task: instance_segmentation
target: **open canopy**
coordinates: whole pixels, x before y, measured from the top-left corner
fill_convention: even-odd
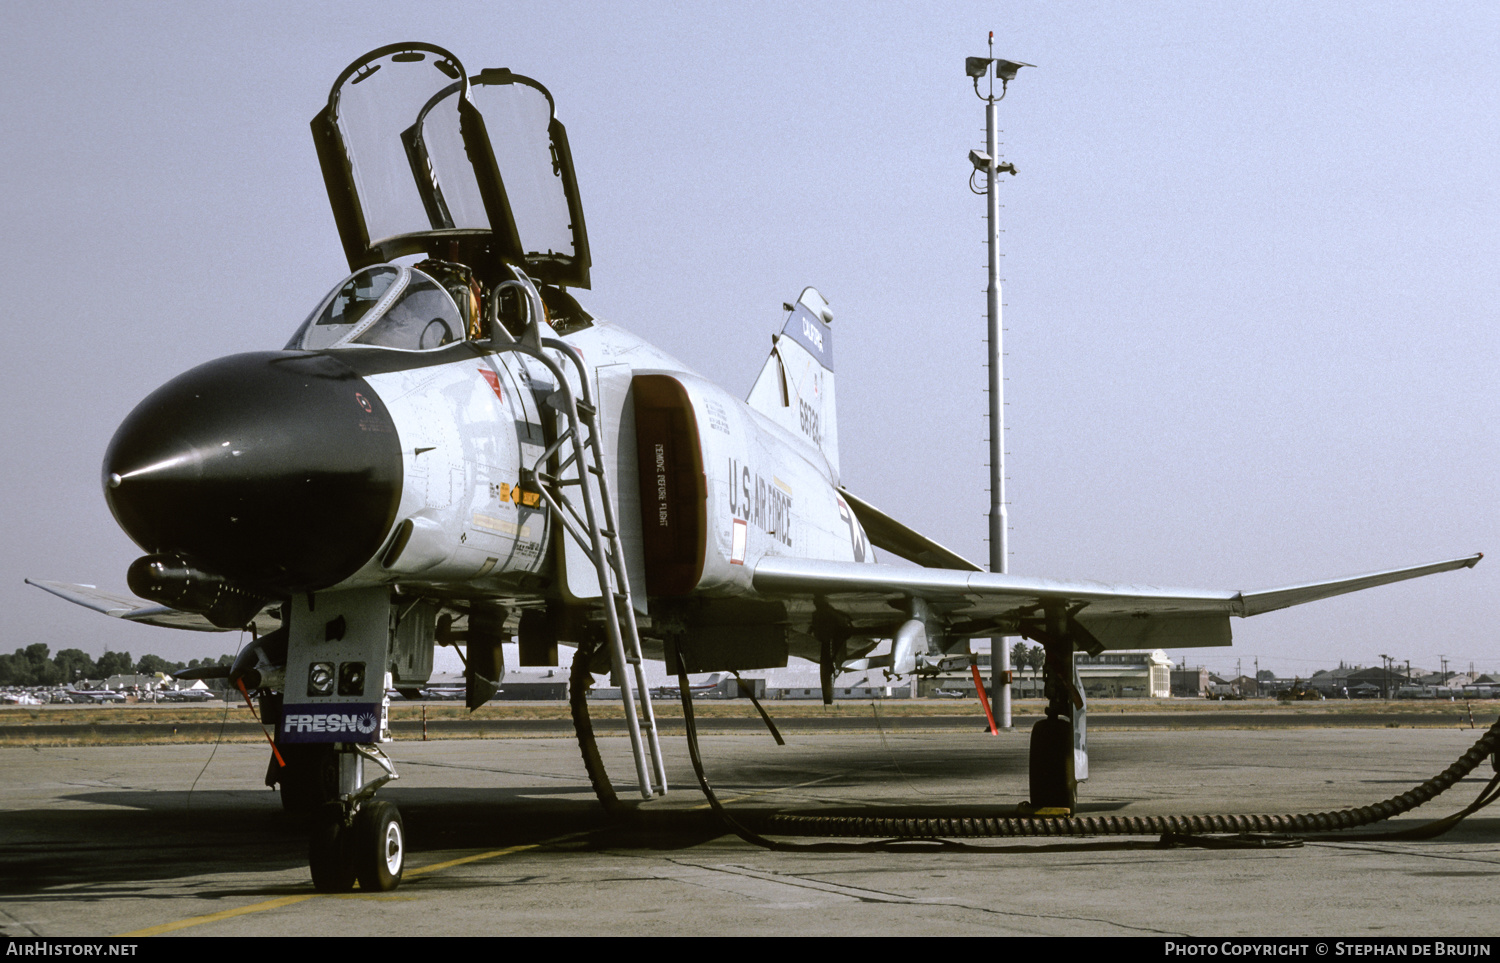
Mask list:
[[[560,285],[588,287],[590,260],[582,210],[564,125],[556,120],[552,95],[538,82],[503,69],[486,69],[471,78],[454,55],[430,44],[406,43],[377,48],[349,65],[331,88],[328,104],[313,120],[312,127],[332,207],[352,271],[414,253],[467,263],[481,275],[495,275],[505,262],[521,265],[533,278]]]

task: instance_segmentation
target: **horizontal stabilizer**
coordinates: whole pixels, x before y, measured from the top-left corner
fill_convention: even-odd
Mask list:
[[[214,632],[231,631],[214,625],[203,615],[186,612],[146,601],[124,593],[101,591],[94,586],[26,579],[27,583],[75,604],[115,618],[163,627],[196,631]],[[273,615],[263,613],[254,618],[256,630],[262,634],[275,630],[281,621]]]
[[[1242,593],[1242,610],[1238,614],[1246,617],[1386,584],[1436,573],[1474,567],[1483,557],[1481,552],[1468,557],[1419,566],[1372,573],[1335,580],[1246,593]]]
[[[909,528],[842,487],[840,492],[863,527],[872,545],[899,557],[924,567],[970,571],[983,571],[981,567],[934,541]]]

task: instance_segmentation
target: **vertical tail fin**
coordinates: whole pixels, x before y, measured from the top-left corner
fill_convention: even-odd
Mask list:
[[[819,449],[828,463],[835,485],[839,478],[833,356],[832,313],[827,302],[813,287],[807,287],[793,306],[781,333],[773,337],[772,351],[746,399],[750,407]]]

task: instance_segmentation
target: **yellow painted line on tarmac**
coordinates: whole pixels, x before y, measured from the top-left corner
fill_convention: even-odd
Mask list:
[[[315,898],[317,894],[300,895],[284,897],[246,906],[176,921],[125,933],[118,934],[119,937],[143,937],[160,935],[196,926],[290,905]]]
[[[141,937],[161,935],[197,926],[292,905],[317,898],[374,898],[378,895],[387,898],[387,894],[364,894],[357,891],[351,894],[326,894],[312,893],[283,897],[228,910],[197,916],[117,935],[121,937]],[[559,836],[536,843],[513,846],[405,870],[402,879],[414,877],[462,865],[506,856],[535,849],[585,836],[588,832],[578,832]]]
[[[198,926],[276,909],[319,898],[376,898],[377,894],[364,894],[357,891],[351,894],[327,894],[311,893],[281,897],[241,907],[188,918],[120,934],[119,937],[141,937],[162,935]],[[507,856],[538,849],[590,835],[593,830],[565,834],[534,843],[517,845],[408,869],[403,872],[403,880],[464,865]],[[837,772],[790,786],[773,788],[749,793],[724,800],[729,803],[738,802],[758,796],[802,788],[842,777],[846,772]],[[692,807],[695,811],[710,808],[708,802]]]
[[[538,848],[582,834],[571,834],[537,843],[518,845],[499,850],[491,851],[428,865],[405,871],[403,875],[403,879],[471,863],[505,856]]]

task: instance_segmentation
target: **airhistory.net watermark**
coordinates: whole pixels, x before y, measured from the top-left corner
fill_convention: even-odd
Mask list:
[[[8,957],[43,957],[62,956],[83,957],[106,956],[135,956],[139,943],[89,942],[70,940],[38,939],[12,939],[6,941],[4,955]]]

